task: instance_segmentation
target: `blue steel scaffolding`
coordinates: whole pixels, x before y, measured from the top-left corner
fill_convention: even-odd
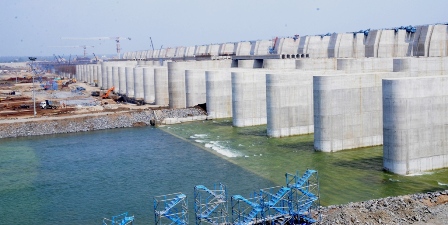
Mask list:
[[[175,193],[173,194],[163,195],[154,197],[154,207],[155,223],[156,225],[175,224],[184,225],[188,224],[188,213],[187,198],[185,194],[179,193]]]
[[[103,220],[102,225],[129,225],[133,224],[134,218],[134,216],[128,216],[128,212],[126,212],[116,216],[112,216],[111,219],[105,218]]]
[[[195,186],[194,191],[194,197],[195,201],[194,203],[196,222],[198,225],[203,223],[208,224],[228,224],[228,213],[227,198],[226,187],[221,183],[218,184],[215,184],[212,190],[209,189],[203,185],[199,185]]]
[[[319,206],[319,187],[317,170],[307,170],[303,176],[299,176],[298,171],[295,175],[286,173],[286,186],[268,188],[259,190],[259,192],[255,192],[248,200],[240,195],[235,195],[231,197],[232,215],[232,224],[240,225],[263,224],[311,224],[316,222],[320,218],[313,217],[312,213],[313,209],[316,213]]]

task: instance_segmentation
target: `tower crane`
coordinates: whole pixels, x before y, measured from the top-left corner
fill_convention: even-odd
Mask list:
[[[120,44],[120,40],[122,40],[126,39],[131,40],[131,38],[130,37],[124,38],[126,37],[95,37],[87,38],[69,37],[62,37],[62,39],[79,40],[115,40],[116,44],[116,47],[118,59],[120,59],[120,51],[121,49]]]
[[[74,48],[83,48],[84,50],[84,57],[86,57],[86,49],[87,47],[91,47],[93,48],[94,46],[83,45],[79,45],[77,46],[48,46],[51,47],[59,47]]]

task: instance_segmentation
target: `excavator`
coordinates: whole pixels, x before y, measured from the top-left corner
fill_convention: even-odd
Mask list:
[[[112,86],[112,87],[108,89],[106,93],[105,93],[101,96],[103,100],[104,99],[109,98],[111,92],[114,91],[114,86]]]

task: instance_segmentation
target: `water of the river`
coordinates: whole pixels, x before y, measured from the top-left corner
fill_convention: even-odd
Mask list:
[[[137,218],[134,224],[154,224],[153,211],[153,196],[181,192],[187,195],[191,213],[193,209],[193,187],[199,184],[210,186],[218,182],[226,184],[229,195],[239,194],[246,196],[258,189],[285,184],[285,172],[295,173],[296,169],[302,173],[308,168],[316,169],[319,173],[321,204],[326,205],[344,203],[388,196],[448,189],[448,169],[439,170],[416,176],[399,176],[382,171],[382,146],[334,153],[313,152],[313,135],[279,138],[266,138],[266,126],[257,126],[245,128],[234,128],[230,120],[214,120],[173,125],[157,128],[148,127],[110,130],[70,134],[4,139],[0,141],[0,224],[100,224],[103,218],[127,212]],[[194,218],[190,215],[190,223],[194,224]]]

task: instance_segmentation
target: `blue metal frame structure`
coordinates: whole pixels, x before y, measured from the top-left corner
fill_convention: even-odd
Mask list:
[[[155,223],[156,225],[175,224],[184,225],[188,224],[188,215],[187,196],[182,193],[175,193],[171,194],[159,196],[154,197],[154,209]]]
[[[134,218],[134,216],[128,216],[128,212],[126,212],[116,216],[112,216],[111,219],[104,218],[102,222],[102,225],[128,225],[133,224]]]
[[[296,220],[307,223],[313,223],[321,219],[319,214],[317,219],[312,216],[312,211],[318,212],[318,208],[320,204],[318,173],[316,170],[307,170],[301,177],[297,171],[295,175],[287,173],[285,174],[286,178],[286,182],[287,186],[291,188],[290,199],[290,210],[289,214]]]
[[[195,200],[194,204],[195,212],[196,224],[198,225],[202,223],[211,224],[228,224],[228,211],[226,187],[221,183],[218,184],[215,184],[213,190],[209,189],[203,185],[199,185],[195,186],[194,191],[194,196]]]
[[[260,194],[254,191],[250,198],[245,198],[240,195],[235,195],[231,197],[232,215],[232,224],[240,225],[247,224],[253,224],[262,223],[264,220],[264,214],[262,200]]]

